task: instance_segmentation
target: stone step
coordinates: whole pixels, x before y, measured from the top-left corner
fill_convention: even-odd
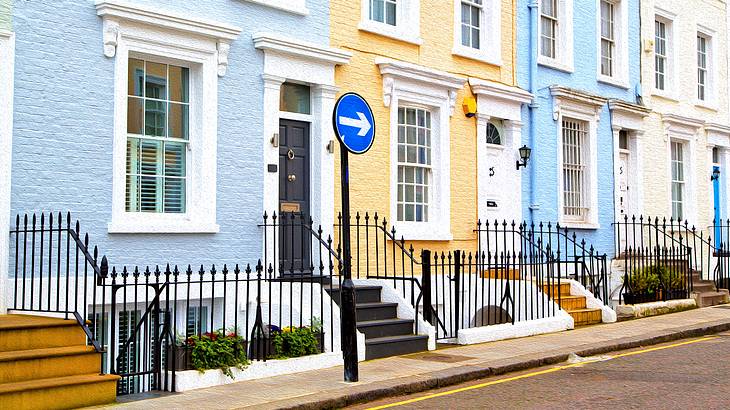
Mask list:
[[[492,268],[484,271],[481,276],[483,278],[489,278],[505,280],[520,280],[520,269],[504,268],[503,269],[497,268]]]
[[[728,295],[728,290],[722,289],[714,292],[695,292],[691,295],[697,303],[698,307],[706,307],[713,306],[730,302],[730,298]]]
[[[401,336],[395,336],[376,338],[366,340],[366,360],[413,353],[428,350],[428,335],[403,335]]]
[[[86,336],[76,320],[68,320],[30,315],[11,314],[7,315],[0,315],[0,352],[5,352],[82,345],[86,345]]]
[[[67,376],[96,373],[100,372],[101,356],[92,346],[79,345],[79,346],[62,347],[39,349],[16,351],[0,352],[0,384]]]
[[[586,309],[586,296],[561,295],[558,301],[561,308],[567,311],[573,310]]]
[[[116,375],[101,375],[97,373],[40,379],[27,381],[0,384],[0,403],[4,409],[48,409],[75,408],[101,405],[116,402],[116,385],[120,377]]]
[[[556,279],[555,283],[549,283],[551,284],[543,283],[543,291],[549,295],[556,298],[560,295],[571,295],[571,287],[569,282],[561,281],[559,285]]]
[[[587,308],[583,309],[568,310],[566,311],[573,317],[575,327],[584,326],[594,324],[602,323],[602,313],[601,309],[595,308]]]
[[[412,335],[414,330],[414,321],[411,319],[397,319],[372,320],[368,321],[357,321],[357,329],[365,335],[366,340],[369,339],[393,336]]]
[[[376,302],[372,303],[356,303],[356,316],[358,322],[376,320],[393,319],[397,318],[397,313],[398,303],[391,303]]]
[[[381,301],[381,296],[382,286],[370,285],[355,285],[356,303],[373,303]],[[334,300],[339,304],[340,290],[339,286],[334,286],[331,288],[325,288]]]
[[[692,283],[692,288],[694,292],[702,293],[703,292],[713,292],[717,291],[716,287],[714,282],[710,281],[696,281]]]

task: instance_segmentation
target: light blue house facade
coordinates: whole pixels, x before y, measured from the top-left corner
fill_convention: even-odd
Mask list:
[[[530,164],[524,172],[530,176],[523,179],[523,211],[529,221],[559,221],[562,226],[572,228],[602,253],[613,254],[612,224],[619,215],[635,212],[641,196],[640,185],[631,183],[625,176],[637,177],[640,165],[626,155],[640,143],[642,124],[648,111],[638,104],[640,92],[640,29],[638,0],[602,0],[588,1],[566,0],[523,0],[518,3],[518,85],[534,94],[534,103],[523,111],[523,142],[532,149]]]
[[[332,139],[329,114],[335,98],[334,66],[348,63],[349,54],[329,47],[329,5],[327,1],[295,0],[207,0],[191,2],[149,0],[65,2],[62,8],[48,2],[16,2],[13,12],[16,46],[14,125],[13,129],[11,213],[70,212],[113,265],[256,263],[263,247],[261,224],[263,212],[274,212],[289,193],[280,191],[280,158],[283,147],[291,150],[299,131],[306,137],[301,159],[309,173],[303,196],[314,219],[332,226],[333,154],[325,148]]]

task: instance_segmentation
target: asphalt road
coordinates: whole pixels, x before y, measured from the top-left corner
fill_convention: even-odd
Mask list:
[[[644,409],[730,409],[730,332],[701,338],[691,339],[616,353],[594,358],[576,358],[578,362],[556,365],[484,379],[442,389],[377,401],[353,407],[357,409],[379,408],[409,409]]]

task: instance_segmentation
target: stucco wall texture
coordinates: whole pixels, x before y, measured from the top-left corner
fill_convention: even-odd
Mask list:
[[[217,220],[221,233],[192,235],[108,234],[107,225],[111,220],[114,60],[104,57],[102,50],[102,20],[97,15],[92,1],[63,0],[51,2],[17,2],[13,11],[16,35],[16,76],[12,187],[12,212],[69,211],[81,221],[82,230],[90,233],[91,243],[99,245],[100,251],[108,256],[112,265],[133,264],[189,264],[256,263],[262,250],[261,233],[257,226],[262,214],[262,184],[264,168],[262,152],[263,92],[263,53],[253,48],[252,33],[262,29],[326,46],[329,42],[328,1],[308,1],[309,15],[301,16],[245,1],[206,0],[184,3],[172,0],[134,0],[136,4],[194,17],[199,16],[242,28],[242,33],[231,45],[228,71],[225,77],[219,78],[218,95]]]
[[[654,85],[655,65],[653,50],[642,50],[642,77],[647,104],[653,111],[645,121],[645,133],[642,138],[643,150],[640,154],[646,164],[655,164],[644,168],[643,182],[645,194],[643,206],[645,213],[654,216],[671,216],[671,171],[669,167],[671,132],[665,128],[664,114],[673,114],[709,123],[725,125],[729,124],[727,84],[728,78],[727,57],[727,7],[725,1],[711,0],[694,0],[690,1],[668,0],[655,1],[645,0],[642,4],[641,16],[644,23],[641,36],[645,39],[654,39],[654,25],[645,23],[654,21],[656,10],[659,9],[677,15],[672,23],[674,60],[670,63],[674,65],[674,87],[667,87],[673,98],[657,95]],[[711,224],[714,216],[713,191],[710,177],[712,170],[712,147],[708,145],[707,131],[701,126],[691,144],[694,148],[690,165],[692,180],[686,203],[691,208],[686,218],[690,224],[704,230]],[[712,31],[711,50],[711,60],[713,75],[711,86],[714,91],[714,98],[705,105],[697,102],[697,47],[696,38],[698,30]],[[721,182],[727,176],[722,173]],[[726,181],[721,191],[728,186]]]
[[[534,222],[558,220],[558,202],[563,189],[558,186],[558,124],[553,118],[553,101],[549,87],[553,85],[559,85],[608,98],[615,98],[634,103],[636,87],[640,81],[639,62],[639,0],[628,0],[628,89],[597,81],[597,61],[599,57],[596,45],[597,32],[596,17],[598,1],[577,1],[573,2],[573,29],[574,71],[570,73],[539,65],[533,90],[538,107],[535,112],[535,141],[530,141],[530,120],[528,108],[523,108],[523,142],[532,148],[532,158],[528,167],[535,167],[523,179],[523,209],[525,218]],[[608,105],[604,104],[600,111],[597,134],[598,175],[593,177],[598,184],[598,229],[577,230],[578,235],[594,246],[601,253],[613,254],[613,231],[610,226],[614,221],[614,180],[613,176],[614,144],[611,126],[611,117]],[[530,49],[530,29],[529,5],[532,0],[519,0],[517,4],[517,25],[520,29],[517,36],[518,62],[517,71],[518,85],[529,90]]]
[[[12,0],[0,0],[0,30],[5,30],[10,31],[12,28]]]
[[[379,69],[374,60],[381,56],[416,64],[464,77],[474,77],[514,85],[514,67],[516,55],[513,46],[516,33],[514,22],[514,5],[512,0],[502,0],[501,29],[501,67],[453,55],[454,31],[454,4],[441,0],[425,0],[420,2],[420,36],[424,42],[420,46],[359,30],[360,7],[353,7],[353,1],[333,0],[331,4],[331,45],[354,53],[349,65],[336,67],[336,81],[341,93],[351,91],[359,93],[371,103],[377,126],[374,145],[368,153],[350,160],[352,212],[376,211],[391,221],[390,209],[391,197],[390,177],[392,170],[390,160],[390,108],[384,106],[382,79]],[[476,118],[465,118],[461,107],[464,96],[473,97],[467,85],[458,92],[455,109],[450,121],[450,161],[451,225],[452,241],[417,241],[416,248],[443,249],[476,249],[474,230],[477,222],[477,189]],[[335,189],[335,210],[340,211],[339,189]],[[335,168],[339,170],[339,155],[337,155]],[[339,187],[339,174],[335,186]]]

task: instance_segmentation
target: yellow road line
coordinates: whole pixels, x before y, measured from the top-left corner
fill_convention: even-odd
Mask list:
[[[395,407],[414,403],[422,401],[454,394],[518,380],[552,373],[571,368],[581,366],[587,364],[605,361],[605,359],[599,358],[586,360],[581,362],[558,366],[552,368],[487,382],[423,396],[402,401],[383,405],[369,408],[368,410],[377,410]],[[665,346],[656,347],[613,355],[611,358],[617,358],[630,356],[687,345],[710,340],[718,338],[716,336],[703,337],[704,338],[687,341]]]

